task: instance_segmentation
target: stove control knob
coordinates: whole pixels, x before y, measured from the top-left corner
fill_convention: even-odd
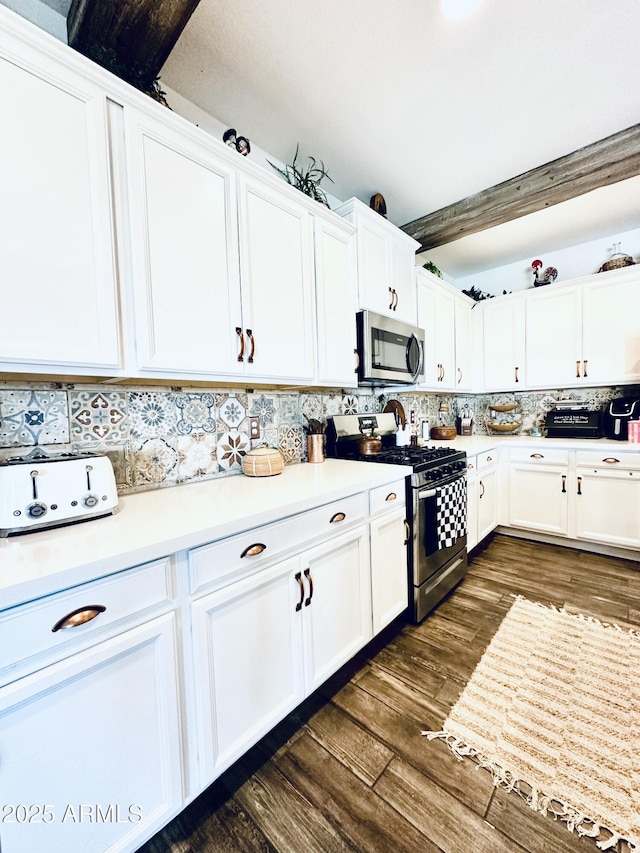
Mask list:
[[[35,501],[26,508],[26,515],[30,518],[37,519],[43,517],[47,512],[47,507],[43,502]]]
[[[82,502],[85,507],[89,508],[93,508],[98,504],[99,500],[98,496],[92,493],[88,493],[83,499]]]

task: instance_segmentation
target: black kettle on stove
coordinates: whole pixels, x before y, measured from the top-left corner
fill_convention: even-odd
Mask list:
[[[628,425],[629,421],[640,419],[640,398],[625,397],[612,400],[605,406],[603,413],[603,419],[602,424],[605,437],[617,440],[628,440]]]

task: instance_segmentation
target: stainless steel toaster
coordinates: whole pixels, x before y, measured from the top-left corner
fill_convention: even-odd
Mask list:
[[[114,513],[118,508],[118,495],[112,463],[107,455],[88,453],[48,454],[37,448],[28,455],[12,457],[0,463],[0,536],[4,537],[97,518]]]

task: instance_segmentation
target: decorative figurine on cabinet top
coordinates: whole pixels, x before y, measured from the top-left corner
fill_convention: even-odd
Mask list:
[[[535,287],[542,286],[554,282],[558,275],[557,269],[553,267],[548,267],[542,272],[543,263],[541,260],[537,259],[532,261],[531,266],[533,273],[534,279],[533,283]]]
[[[250,152],[250,142],[245,136],[237,136],[237,131],[233,128],[227,129],[223,135],[223,142],[229,146],[236,149],[242,156],[247,156]]]

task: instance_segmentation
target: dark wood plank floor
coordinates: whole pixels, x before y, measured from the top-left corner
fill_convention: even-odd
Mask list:
[[[439,729],[517,594],[627,626],[640,626],[640,563],[497,535],[472,555],[467,578],[423,623],[415,627],[400,620],[238,762],[166,828],[141,849],[140,853],[369,853],[429,853],[433,851],[485,853],[598,853],[595,841],[572,834],[559,822],[533,812],[518,796],[494,788],[489,773],[454,758],[441,741],[430,742],[420,734],[423,729]],[[619,845],[617,853],[627,853],[627,845]]]

